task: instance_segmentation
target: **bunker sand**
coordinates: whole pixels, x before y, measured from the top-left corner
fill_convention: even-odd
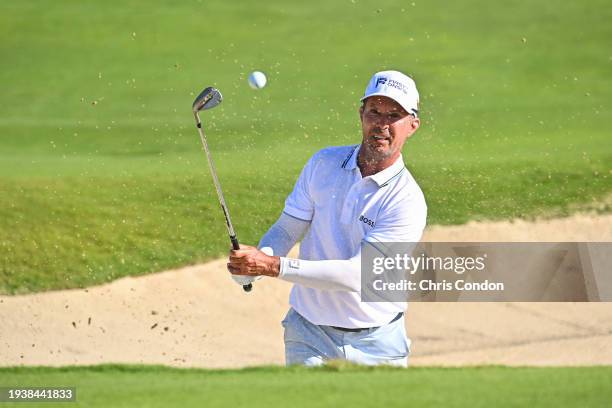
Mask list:
[[[0,366],[47,365],[53,366],[116,363],[163,364],[184,367],[236,367],[284,363],[281,321],[288,307],[289,283],[263,278],[255,284],[254,290],[247,294],[231,280],[225,268],[225,259],[136,278],[123,278],[108,284],[84,289],[15,296],[0,296]],[[612,303],[412,303],[407,312],[407,326],[412,342],[411,365],[465,365],[488,364],[523,365],[612,365]],[[460,226],[428,228],[424,240],[436,241],[612,241],[612,216],[577,215],[570,218],[531,222],[470,223]]]

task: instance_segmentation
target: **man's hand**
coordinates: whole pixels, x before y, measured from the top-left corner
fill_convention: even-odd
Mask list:
[[[274,277],[278,276],[280,272],[280,258],[276,256],[269,256],[255,247],[240,244],[242,249],[236,250],[231,250],[229,254],[229,262],[227,265],[228,270],[235,275],[259,276],[262,275]]]

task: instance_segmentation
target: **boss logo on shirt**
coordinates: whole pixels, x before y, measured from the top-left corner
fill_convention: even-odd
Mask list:
[[[373,228],[375,224],[375,222],[374,221],[367,218],[362,215],[359,217],[359,221],[363,222]]]

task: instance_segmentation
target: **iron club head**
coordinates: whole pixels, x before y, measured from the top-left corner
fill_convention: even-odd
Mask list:
[[[202,110],[205,110],[213,108],[220,104],[222,101],[222,96],[220,92],[216,88],[212,87],[207,87],[200,93],[194,101],[192,107],[194,114]]]

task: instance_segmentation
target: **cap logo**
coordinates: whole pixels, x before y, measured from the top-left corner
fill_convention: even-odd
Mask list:
[[[387,78],[383,77],[381,77],[377,79],[376,86],[377,87],[382,84],[383,85],[387,82]]]

